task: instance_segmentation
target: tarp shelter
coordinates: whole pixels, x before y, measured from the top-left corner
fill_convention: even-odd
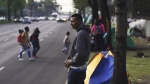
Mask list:
[[[149,37],[150,35],[150,27],[149,29],[150,25],[150,20],[138,19],[140,20],[133,21],[129,23],[129,27],[130,27],[128,30],[128,35],[136,36]]]
[[[134,48],[135,46],[130,36],[127,35],[127,47],[130,48]],[[114,41],[115,37],[115,28],[111,28],[111,32],[112,40],[112,47],[114,47],[114,45],[115,39]],[[105,41],[106,44],[107,38],[107,33],[105,33],[105,35],[103,37]]]
[[[113,73],[114,61],[114,55],[110,52],[112,51],[106,51],[99,53],[95,54],[91,60],[90,61],[87,67],[86,76],[85,81],[84,79],[84,84],[110,84],[110,79],[111,81]]]

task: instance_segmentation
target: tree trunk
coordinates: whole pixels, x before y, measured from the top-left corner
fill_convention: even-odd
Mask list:
[[[100,0],[101,6],[101,15],[102,17],[101,18],[105,26],[105,28],[107,32],[107,42],[106,43],[110,50],[112,50],[112,41],[111,36],[112,38],[111,33],[111,28],[110,15],[109,10],[107,4],[107,0]]]
[[[11,21],[10,15],[11,17],[10,10],[10,0],[8,0],[7,6],[8,10],[7,8],[8,14],[8,21]]]
[[[24,17],[23,13],[23,9],[20,9],[20,16],[23,17]]]
[[[98,19],[98,1],[96,0],[88,0],[88,2],[92,9],[92,26],[94,24],[94,20],[97,19]]]
[[[13,9],[14,7],[14,12],[15,18],[17,18],[17,14],[16,7],[14,4]]]
[[[93,10],[92,8],[93,12],[93,16],[92,14],[93,19],[92,22],[92,26],[94,24],[94,20],[97,19],[98,19],[98,1],[97,0],[93,0]]]
[[[113,82],[110,84],[128,84],[127,76],[126,71],[126,52],[127,40],[126,42],[127,34],[127,0],[115,0],[115,11],[117,23],[116,21],[115,41],[114,54],[114,67],[113,78],[111,82]]]

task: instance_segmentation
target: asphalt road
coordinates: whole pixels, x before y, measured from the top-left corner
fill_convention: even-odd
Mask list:
[[[58,23],[55,21],[41,21],[39,22],[34,22],[31,24],[12,23],[6,24],[0,24],[0,84],[65,84],[65,82],[67,78],[67,68],[65,68],[64,64],[65,58],[66,60],[67,55],[62,53],[61,50],[63,47],[63,39],[67,30],[71,32],[70,39],[72,43],[76,33],[75,30],[72,29],[69,23],[70,22],[62,23]],[[33,30],[37,27],[39,28],[41,32],[39,37],[40,41],[40,44],[41,48],[37,54],[38,58],[37,58],[33,61],[29,61],[28,56],[26,51],[23,55],[23,61],[19,61],[18,58],[20,46],[18,45],[17,38],[18,34],[18,29],[24,29],[25,26],[29,26],[30,30],[29,34],[32,34]],[[32,48],[31,46],[31,50],[32,52]]]

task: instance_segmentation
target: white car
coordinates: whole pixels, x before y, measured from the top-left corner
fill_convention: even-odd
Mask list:
[[[48,20],[56,20],[56,18],[54,17],[48,17]]]
[[[38,18],[39,20],[43,20],[47,19],[43,16],[42,16]]]

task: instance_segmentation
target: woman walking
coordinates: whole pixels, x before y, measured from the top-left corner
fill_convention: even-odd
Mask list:
[[[40,48],[39,41],[39,37],[38,39],[40,31],[38,30],[40,29],[36,28],[30,37],[30,40],[32,44],[33,48],[32,54],[33,58],[37,58],[37,55],[36,55]]]
[[[101,20],[97,19],[95,19],[95,24],[92,26],[91,31],[91,32],[94,36],[95,44],[97,53],[98,52],[106,50],[105,49],[105,45],[103,36],[105,32],[104,24],[103,24]]]

